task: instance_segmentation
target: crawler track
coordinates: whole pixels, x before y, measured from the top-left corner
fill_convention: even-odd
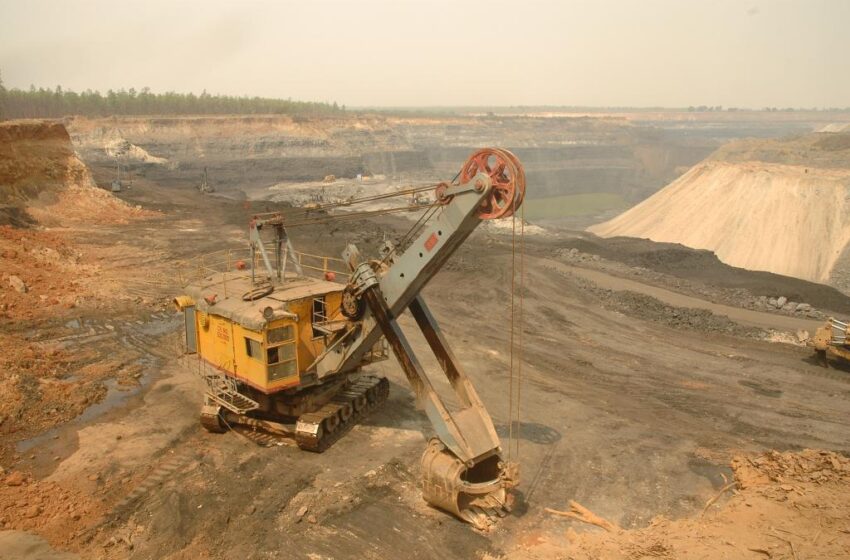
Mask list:
[[[269,432],[256,427],[243,425],[234,425],[232,430],[261,447],[273,447],[285,445],[293,446],[294,442],[292,438],[282,435]]]
[[[300,448],[308,451],[323,452],[369,412],[385,402],[389,393],[389,384],[386,378],[368,375],[362,377],[340,393],[317,411],[305,414],[298,418],[295,435],[295,440]]]

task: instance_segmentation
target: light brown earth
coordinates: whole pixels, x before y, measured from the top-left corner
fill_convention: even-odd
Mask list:
[[[749,558],[830,559],[846,557],[850,552],[850,505],[845,498],[850,484],[850,459],[830,452],[805,450],[799,453],[775,451],[760,455],[738,456],[730,461],[734,477],[708,500],[700,513],[692,517],[674,520],[660,516],[652,519],[647,527],[635,530],[593,528],[580,534],[571,526],[550,542],[545,536],[525,540],[525,544],[508,556],[518,558],[570,558],[578,560],[604,558],[628,560],[642,558],[712,559],[719,558]],[[715,504],[727,492],[733,494],[722,507]]]
[[[190,359],[180,358],[180,318],[166,304],[179,290],[175,275],[180,260],[225,246],[242,247],[247,217],[257,210],[280,207],[268,202],[236,202],[137,177],[132,188],[119,195],[146,213],[125,223],[85,223],[58,231],[35,228],[17,230],[59,251],[62,246],[81,254],[94,282],[82,272],[74,293],[80,305],[37,308],[32,317],[4,319],[1,330],[29,355],[6,354],[17,378],[2,370],[9,392],[32,388],[31,396],[1,425],[0,554],[43,558],[67,551],[81,558],[391,558],[591,558],[690,557],[767,558],[747,548],[763,548],[775,558],[793,558],[789,540],[801,559],[847,553],[847,476],[850,373],[820,368],[804,347],[768,342],[768,329],[798,325],[794,318],[748,310],[741,325],[710,313],[723,310],[691,289],[677,293],[669,281],[680,273],[663,255],[700,259],[697,276],[744,290],[769,286],[802,293],[825,309],[838,309],[850,301],[827,287],[733,269],[689,251],[658,246],[652,260],[665,267],[666,280],[638,271],[631,258],[647,258],[641,243],[585,239],[581,242],[623,267],[605,273],[559,256],[559,250],[577,243],[575,233],[527,237],[523,390],[518,458],[522,467],[519,507],[492,532],[485,535],[423,504],[418,486],[418,459],[432,431],[393,360],[375,367],[392,381],[388,404],[320,456],[286,446],[263,448],[235,433],[208,435],[196,422],[201,390]],[[506,440],[511,237],[482,228],[425,290],[425,296]],[[387,234],[398,238],[411,224],[400,217],[348,223],[344,228],[307,227],[290,231],[297,248],[314,253],[336,255],[351,240],[371,255]],[[614,534],[545,511],[568,509],[571,499],[625,530]],[[738,495],[725,491],[701,518],[702,509],[737,475],[743,484]],[[62,285],[68,269],[56,265],[38,286]],[[774,448],[784,453],[751,466],[733,457],[757,457]],[[414,337],[414,348],[428,367],[436,366],[422,341]],[[756,486],[760,473],[778,473],[785,478]],[[701,309],[682,309],[680,295],[699,300]],[[98,183],[109,180],[111,167],[94,168]],[[63,394],[48,389],[69,381],[74,387]]]
[[[850,135],[839,133],[820,133],[807,136],[806,150],[793,151],[803,140],[767,143],[744,142],[723,148],[709,160],[697,165],[662,190],[612,220],[590,227],[589,231],[603,237],[626,236],[682,244],[691,248],[712,250],[723,263],[751,270],[761,270],[818,282],[828,282],[850,238],[847,202],[850,191]],[[775,163],[776,152],[782,152],[784,159],[796,165]]]

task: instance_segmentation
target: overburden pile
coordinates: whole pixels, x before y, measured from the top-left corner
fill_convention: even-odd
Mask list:
[[[726,264],[752,270],[761,270],[818,282],[827,282],[842,253],[850,241],[850,142],[841,141],[845,135],[820,133],[785,141],[743,141],[723,148],[711,158],[695,166],[675,181],[638,205],[609,221],[589,227],[589,231],[603,237],[627,236],[681,244],[692,248],[712,250]]]

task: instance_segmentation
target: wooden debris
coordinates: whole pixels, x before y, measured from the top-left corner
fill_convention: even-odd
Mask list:
[[[774,532],[769,535],[788,544],[792,553],[794,560],[799,560],[799,558],[794,545],[792,541],[784,538],[780,536]]]
[[[619,530],[618,526],[603,518],[595,514],[574,500],[569,501],[570,511],[562,511],[549,508],[545,508],[546,512],[563,517],[566,517],[578,520],[582,522],[598,526],[610,532],[614,532]]]
[[[705,515],[710,506],[716,502],[722,495],[724,493],[738,484],[737,480],[725,485],[716,495],[706,502],[703,510],[701,515]]]

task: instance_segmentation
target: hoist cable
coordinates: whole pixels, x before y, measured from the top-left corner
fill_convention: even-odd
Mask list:
[[[323,204],[318,204],[309,208],[298,207],[292,210],[299,212],[303,215],[308,215],[320,211],[336,208],[350,206],[358,204],[413,194],[433,190],[440,184],[438,183],[416,187],[412,187],[396,191],[365,196],[337,202],[331,202]]]
[[[516,453],[517,461],[519,461],[519,444],[522,437],[522,417],[520,411],[522,404],[522,371],[523,339],[523,304],[525,300],[525,206],[520,206],[520,215],[519,222],[520,226],[519,241],[519,339],[517,363],[517,382],[516,415],[517,424],[516,433]]]
[[[516,227],[515,214],[512,217],[512,243],[511,266],[510,310],[509,361],[510,372],[509,377],[509,408],[508,459],[511,460],[513,456],[514,440],[514,341],[515,323],[514,318],[515,274],[516,270],[515,255],[515,245]]]
[[[384,209],[323,216],[319,216],[285,223],[286,228],[323,224],[340,221],[348,221],[357,220],[366,217],[371,217],[394,213],[405,212],[411,212],[424,207],[420,205],[412,205],[408,206]]]

